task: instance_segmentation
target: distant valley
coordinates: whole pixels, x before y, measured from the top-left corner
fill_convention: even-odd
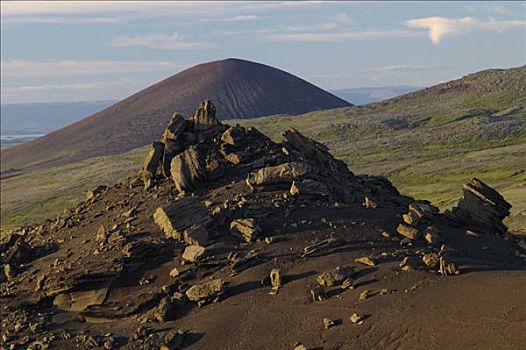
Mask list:
[[[112,100],[105,100],[101,101],[69,102],[37,103],[13,104],[3,104],[0,106],[1,118],[1,144],[2,148],[10,147],[22,143],[26,142],[78,121],[111,105],[117,102]]]

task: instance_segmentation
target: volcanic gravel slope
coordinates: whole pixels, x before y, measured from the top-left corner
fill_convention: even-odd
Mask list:
[[[118,154],[147,144],[155,140],[167,124],[172,113],[176,111],[189,116],[197,104],[205,98],[212,98],[220,110],[219,119],[249,118],[279,114],[300,114],[317,110],[351,106],[353,105],[289,73],[263,64],[237,59],[227,59],[194,66],[149,87],[83,120],[25,144],[2,151],[2,171],[12,168],[38,168],[68,163],[96,156]]]
[[[164,160],[149,155],[142,174],[108,188],[101,187],[87,193],[87,200],[55,220],[27,228],[2,242],[1,309],[3,346],[16,349],[68,348],[145,349],[417,349],[472,348],[519,349],[525,344],[526,306],[525,248],[502,231],[499,219],[509,210],[505,200],[476,180],[467,185],[458,209],[443,215],[425,202],[403,196],[384,178],[354,175],[323,146],[293,130],[285,131],[283,144],[274,143],[256,130],[219,124],[211,101],[204,101],[190,121],[172,120],[161,140],[165,148],[174,141],[180,151],[163,154]],[[167,156],[172,160],[169,178],[159,168]],[[278,270],[282,281],[271,286],[269,272]]]

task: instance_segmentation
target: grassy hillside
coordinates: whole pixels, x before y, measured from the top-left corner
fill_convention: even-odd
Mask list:
[[[526,66],[517,69],[484,71],[450,82],[390,100],[365,106],[321,111],[293,117],[273,117],[248,120],[236,120],[228,122],[255,126],[276,140],[280,139],[283,130],[291,126],[328,145],[336,156],[346,161],[355,173],[387,175],[403,193],[419,198],[429,199],[442,208],[450,207],[461,195],[461,185],[475,176],[495,187],[513,204],[512,217],[508,223],[514,230],[526,231],[526,97]],[[62,211],[62,207],[83,197],[83,192],[97,183],[111,183],[138,170],[147,149],[141,148],[119,156],[104,157],[2,180],[2,225],[15,225],[39,221]],[[32,188],[24,194],[20,188]]]

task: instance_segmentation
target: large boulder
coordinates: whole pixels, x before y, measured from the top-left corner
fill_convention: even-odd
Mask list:
[[[458,205],[446,213],[448,217],[473,229],[496,235],[507,233],[507,228],[504,224],[503,219],[510,215],[511,204],[504,199],[496,190],[487,185],[477,178],[473,178],[471,181],[463,186],[463,197],[459,200]]]
[[[157,208],[153,216],[155,222],[165,234],[167,236],[191,244],[203,246],[208,244],[208,227],[212,222],[212,218],[208,215],[207,210],[201,203],[198,197],[186,197],[176,201],[165,207],[161,207]]]
[[[164,149],[164,144],[161,142],[154,142],[144,162],[142,172],[142,176],[145,188],[149,188],[151,185],[151,179],[155,176],[160,163],[163,157]]]
[[[178,191],[181,192],[194,191],[199,183],[205,180],[206,176],[206,163],[196,146],[191,146],[184,151],[173,158],[171,162],[171,176]]]
[[[280,189],[289,190],[294,181],[303,179],[313,173],[314,169],[311,165],[303,162],[291,162],[273,166],[265,167],[251,174],[247,179],[248,186],[255,190],[276,190]]]

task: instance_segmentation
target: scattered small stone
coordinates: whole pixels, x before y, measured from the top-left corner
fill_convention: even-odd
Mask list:
[[[431,269],[436,269],[439,263],[439,257],[437,253],[427,253],[429,254],[425,254],[422,258],[422,262],[423,261],[425,265]]]
[[[184,261],[191,262],[197,262],[204,255],[206,250],[204,247],[197,245],[190,245],[185,248],[185,249],[183,253],[182,258]]]
[[[251,242],[256,239],[261,232],[262,231],[253,218],[246,218],[244,219],[238,219],[231,222],[230,227],[231,233],[247,242]]]
[[[363,301],[361,300],[366,300],[369,296],[370,295],[370,291],[366,289],[367,290],[362,291],[359,295],[359,296],[358,300]]]
[[[401,235],[407,238],[414,240],[418,238],[419,237],[419,233],[418,229],[408,225],[404,224],[400,224],[397,228],[397,232]]]
[[[374,200],[367,197],[364,198],[363,206],[368,209],[373,209],[377,207],[377,203]]]
[[[173,278],[174,278],[180,275],[180,273],[177,267],[175,267],[170,271],[169,276]]]
[[[272,288],[271,293],[272,294],[277,294],[278,291],[282,284],[282,281],[281,270],[276,268],[271,270],[270,275],[270,280]]]
[[[352,323],[361,325],[363,324],[364,316],[357,313],[353,313],[350,317],[350,320]]]
[[[186,295],[189,300],[198,302],[201,301],[205,301],[210,300],[214,298],[223,294],[224,288],[224,282],[220,279],[214,279],[214,280],[200,284],[195,285],[190,288],[186,291]]]
[[[325,286],[330,287],[338,285],[350,278],[354,271],[354,270],[351,266],[343,267],[339,266],[334,270],[326,271],[320,274],[316,279],[317,283],[321,286]]]
[[[376,266],[376,262],[372,259],[368,257],[359,257],[354,260],[354,262],[362,264],[368,266],[372,267]]]
[[[323,301],[327,299],[327,295],[324,289],[320,286],[317,286],[312,289],[311,290],[311,294],[313,301]]]
[[[327,318],[323,318],[323,321],[324,329],[326,329],[326,330],[334,326],[335,326],[335,322],[331,319]]]

